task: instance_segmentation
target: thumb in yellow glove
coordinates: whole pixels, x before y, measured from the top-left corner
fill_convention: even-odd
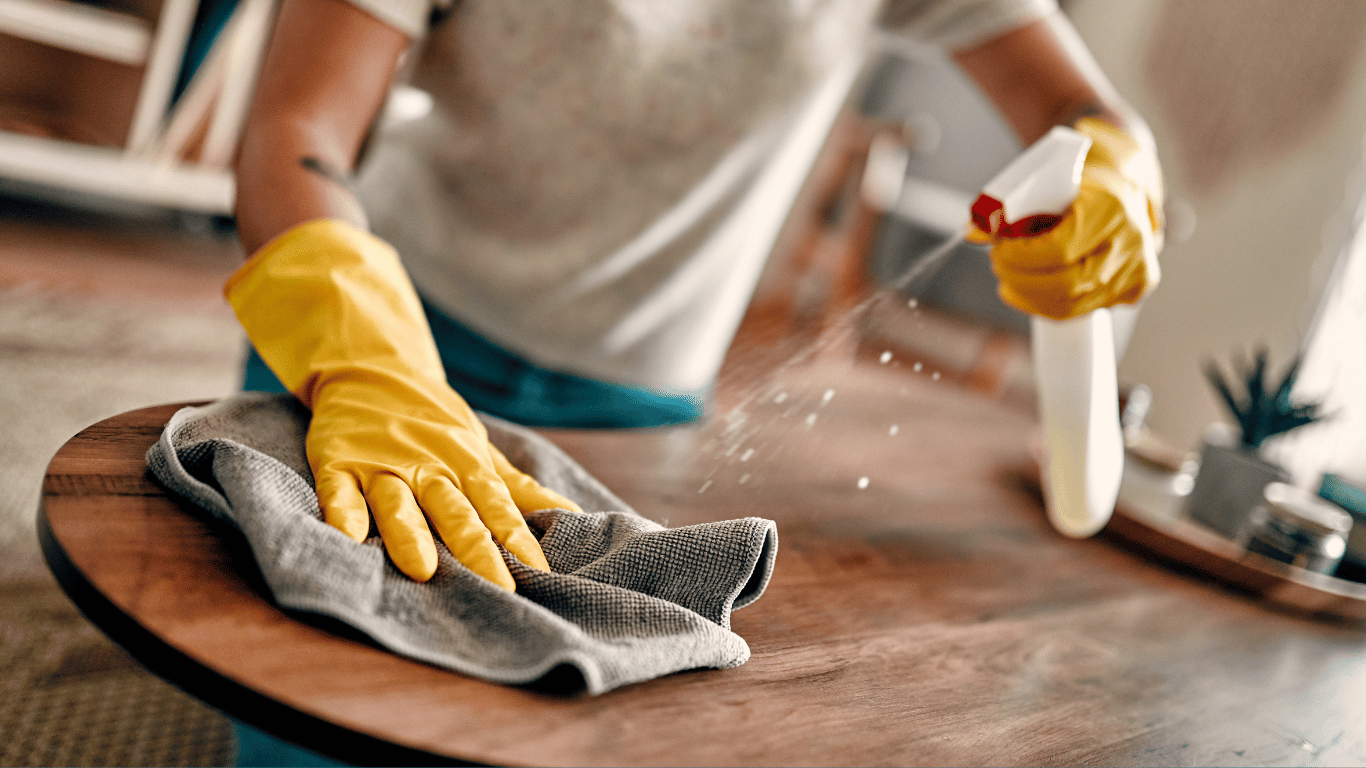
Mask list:
[[[990,258],[999,282],[999,294],[1005,302],[1029,314],[1062,320],[1120,303],[1136,303],[1156,286],[1161,277],[1157,259],[1163,240],[1162,209],[1164,193],[1156,155],[1116,127],[1094,118],[1083,118],[1073,127],[1093,140],[1084,165],[1078,197],[1058,224],[1044,233],[1027,237],[1003,237],[971,226],[969,240],[992,244]]]
[[[516,587],[494,540],[527,565],[549,571],[545,557],[521,514],[547,508],[579,509],[575,504],[516,470],[488,441],[486,430],[464,400],[450,388],[415,291],[392,248],[363,230],[338,220],[318,220],[296,226],[269,242],[229,279],[224,292],[257,351],[281,380],[313,412],[305,445],[325,521],[359,542],[368,536],[371,517],[396,568],[415,580],[426,581],[436,572],[437,554],[431,528],[436,530],[454,557],[474,572],[511,591]]]

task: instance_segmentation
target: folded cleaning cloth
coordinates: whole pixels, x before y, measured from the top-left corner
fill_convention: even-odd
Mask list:
[[[515,595],[491,584],[461,566],[438,541],[439,568],[429,583],[414,583],[391,565],[376,534],[361,545],[322,522],[304,449],[309,413],[292,396],[249,393],[177,412],[147,455],[148,467],[165,486],[243,532],[274,599],[283,607],[339,619],[395,653],[499,683],[532,684],[562,664],[577,670],[590,694],[686,669],[737,667],[749,658],[749,646],[729,628],[731,611],[759,598],[772,572],[778,542],[773,521],[747,518],[669,529],[641,517],[548,440],[524,428],[484,415],[490,439],[515,466],[591,511],[547,510],[528,515],[529,528],[539,538],[553,572],[538,572],[503,552],[518,588]]]

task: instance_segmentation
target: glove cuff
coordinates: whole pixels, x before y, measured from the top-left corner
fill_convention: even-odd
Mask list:
[[[1152,211],[1155,225],[1160,225],[1165,197],[1165,191],[1160,168],[1155,151],[1145,146],[1124,130],[1106,121],[1092,117],[1078,119],[1072,127],[1091,138],[1093,143],[1087,159],[1087,165],[1111,168],[1130,180],[1140,188],[1147,197]]]
[[[417,295],[393,247],[371,234],[342,220],[322,219],[302,223],[273,238],[229,278],[224,287],[225,296],[256,349],[286,387],[311,408],[319,379],[362,363],[369,368],[394,368],[444,382],[444,371]]]

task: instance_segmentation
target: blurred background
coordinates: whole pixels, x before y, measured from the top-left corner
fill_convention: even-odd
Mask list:
[[[1300,352],[1306,357],[1296,393],[1304,399],[1323,399],[1334,418],[1293,433],[1269,449],[1306,485],[1325,471],[1366,474],[1366,343],[1359,337],[1366,324],[1366,258],[1362,256],[1363,155],[1366,126],[1366,6],[1345,0],[1293,3],[1228,0],[1195,3],[1103,0],[1069,0],[1062,5],[1119,91],[1147,118],[1156,136],[1168,184],[1168,233],[1161,286],[1143,305],[1119,370],[1122,382],[1147,385],[1154,395],[1147,422],[1156,436],[1182,451],[1198,445],[1208,424],[1229,418],[1200,371],[1210,359],[1227,367],[1231,359],[1264,344],[1278,373]],[[937,62],[899,59],[886,64],[885,84],[869,93],[871,111],[906,121],[911,148],[908,177],[872,257],[877,269],[935,241],[923,211],[934,210],[935,185],[951,188],[965,201],[1018,149],[996,117],[954,70]],[[994,305],[990,278],[983,255],[968,253],[947,263],[927,292],[927,301],[1023,329],[1020,319]]]
[[[114,764],[220,764],[231,759],[231,739],[222,718],[147,674],[83,622],[52,584],[37,550],[32,523],[46,461],[69,436],[99,419],[151,404],[220,397],[235,389],[244,340],[220,294],[221,283],[242,259],[231,228],[231,159],[272,13],[273,0],[113,0],[96,4],[46,0],[0,0],[0,473],[0,765]],[[1197,450],[1209,425],[1229,419],[1201,370],[1211,359],[1224,365],[1264,344],[1276,370],[1303,356],[1297,395],[1322,401],[1333,418],[1294,432],[1268,447],[1300,484],[1313,489],[1324,473],[1366,479],[1366,162],[1366,4],[1353,0],[1066,0],[1063,6],[1119,90],[1151,123],[1165,164],[1169,228],[1161,286],[1138,312],[1120,369],[1121,382],[1150,389],[1149,430],[1176,457]],[[723,384],[741,379],[766,339],[795,331],[812,334],[839,322],[871,287],[887,282],[958,229],[975,191],[1021,148],[956,70],[932,52],[896,44],[872,58],[787,227],[723,375]],[[916,373],[1031,409],[1026,319],[999,302],[985,254],[965,245],[916,294],[916,310],[861,328],[861,345],[913,356]],[[421,93],[397,92],[385,119],[400,120],[423,108]]]

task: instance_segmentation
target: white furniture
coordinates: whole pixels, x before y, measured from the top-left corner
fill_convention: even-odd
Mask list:
[[[0,32],[83,54],[144,68],[125,145],[116,149],[0,130],[0,176],[36,185],[197,212],[228,215],[232,209],[234,187],[230,167],[273,16],[275,0],[241,0],[187,88],[173,106],[172,96],[198,6],[198,0],[164,0],[154,27],[139,18],[67,0],[0,0]],[[198,139],[192,160],[186,154]]]

